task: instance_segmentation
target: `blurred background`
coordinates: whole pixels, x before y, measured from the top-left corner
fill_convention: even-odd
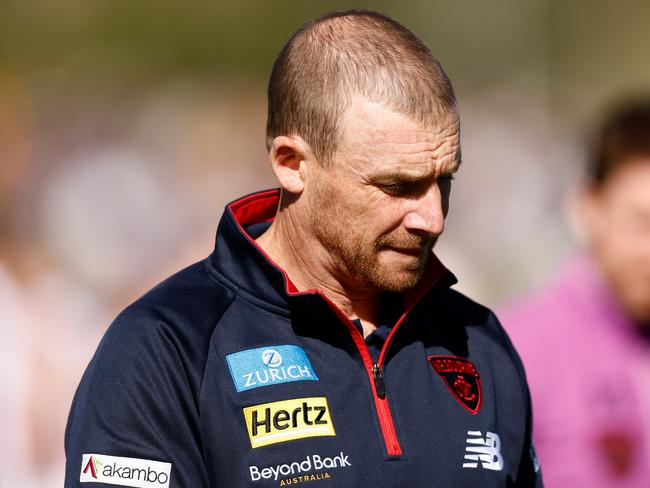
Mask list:
[[[428,43],[452,79],[460,103],[464,164],[455,182],[446,233],[436,251],[459,278],[459,289],[494,307],[542,282],[577,244],[565,219],[566,202],[582,170],[585,142],[593,122],[612,100],[650,87],[649,29],[650,3],[630,0],[547,0],[363,2],[245,1],[240,2],[88,0],[0,0],[0,486],[59,487],[63,480],[63,431],[74,389],[105,328],[117,312],[165,276],[209,254],[223,205],[245,193],[275,185],[264,148],[265,85],[273,60],[289,35],[307,20],[328,11],[356,7],[377,9],[405,24]]]

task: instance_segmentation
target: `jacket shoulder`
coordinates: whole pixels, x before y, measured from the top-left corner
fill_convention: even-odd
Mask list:
[[[122,311],[108,327],[97,348],[85,372],[73,401],[73,412],[79,403],[87,403],[89,398],[114,401],[110,394],[106,399],[103,392],[112,390],[110,388],[98,387],[99,382],[106,386],[114,385],[119,391],[119,384],[140,384],[143,373],[147,375],[150,385],[172,381],[182,386],[195,402],[198,398],[212,334],[222,315],[227,310],[235,295],[234,291],[214,280],[209,274],[205,262],[198,262],[188,267],[160,283]]]
[[[481,350],[486,351],[491,349],[504,351],[514,365],[521,379],[525,384],[525,374],[518,354],[509,336],[494,312],[489,308],[473,300],[456,290],[447,289],[435,296],[434,307],[437,325],[450,340],[450,344],[455,344],[458,351],[467,354],[468,348],[477,347]]]
[[[490,317],[494,315],[492,311],[487,307],[477,302],[460,292],[452,288],[447,288],[435,297],[436,302],[435,306],[440,309],[443,314],[453,316],[456,320],[467,321],[471,323],[478,322],[478,323],[487,322]]]
[[[212,272],[207,260],[202,260],[174,274],[154,287],[130,305],[117,317],[116,322],[131,322],[135,323],[148,322],[163,323],[178,333],[192,333],[196,334],[209,333],[216,323],[218,318],[229,305],[235,296],[236,289],[228,284],[218,280]]]
[[[199,395],[212,332],[220,317],[232,301],[233,291],[213,281],[202,263],[196,263],[166,280],[125,309],[108,328],[84,375],[74,398],[66,430],[65,442],[67,459],[66,486],[77,486],[78,470],[83,454],[90,452],[170,462],[182,486],[207,486],[201,459],[201,440],[196,434],[200,426]]]

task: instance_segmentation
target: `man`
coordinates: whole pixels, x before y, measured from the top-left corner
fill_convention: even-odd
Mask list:
[[[350,487],[472,487],[542,486],[531,443],[529,398],[521,363],[493,313],[448,288],[456,281],[431,252],[444,227],[452,176],[460,166],[459,123],[452,86],[434,56],[415,35],[383,14],[355,11],[328,15],[303,26],[281,51],[270,78],[267,137],[270,159],[281,189],[252,194],[229,205],[219,226],[214,254],[161,284],[121,314],[108,331],[86,373],[74,401],[67,432],[67,487],[95,481],[126,486],[226,487],[299,485]]]
[[[506,311],[503,317],[528,370],[535,409],[535,437],[548,484],[559,488],[580,486],[616,488],[647,488],[650,478],[650,102],[622,105],[610,115],[599,134],[590,160],[589,177],[580,190],[577,212],[588,245],[587,252],[571,261],[554,281],[536,294]]]

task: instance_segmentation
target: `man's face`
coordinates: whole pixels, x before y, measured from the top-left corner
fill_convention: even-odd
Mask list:
[[[423,127],[384,105],[356,97],[340,122],[341,139],[331,165],[317,167],[309,173],[316,176],[307,190],[311,217],[310,225],[316,237],[329,254],[328,272],[347,285],[389,291],[404,291],[414,287],[421,278],[437,238],[443,231],[448,206],[452,175],[459,167],[459,125],[456,116],[433,127]]]
[[[587,230],[595,258],[609,281],[617,297],[630,316],[638,321],[650,323],[650,159],[640,159],[627,162],[613,172],[600,188],[591,191],[588,197]]]

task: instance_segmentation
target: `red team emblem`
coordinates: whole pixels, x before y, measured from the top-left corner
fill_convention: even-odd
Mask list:
[[[428,359],[433,368],[443,380],[450,391],[465,409],[474,414],[478,413],[481,403],[481,393],[480,376],[474,365],[469,361],[460,357],[450,356],[429,356]]]

